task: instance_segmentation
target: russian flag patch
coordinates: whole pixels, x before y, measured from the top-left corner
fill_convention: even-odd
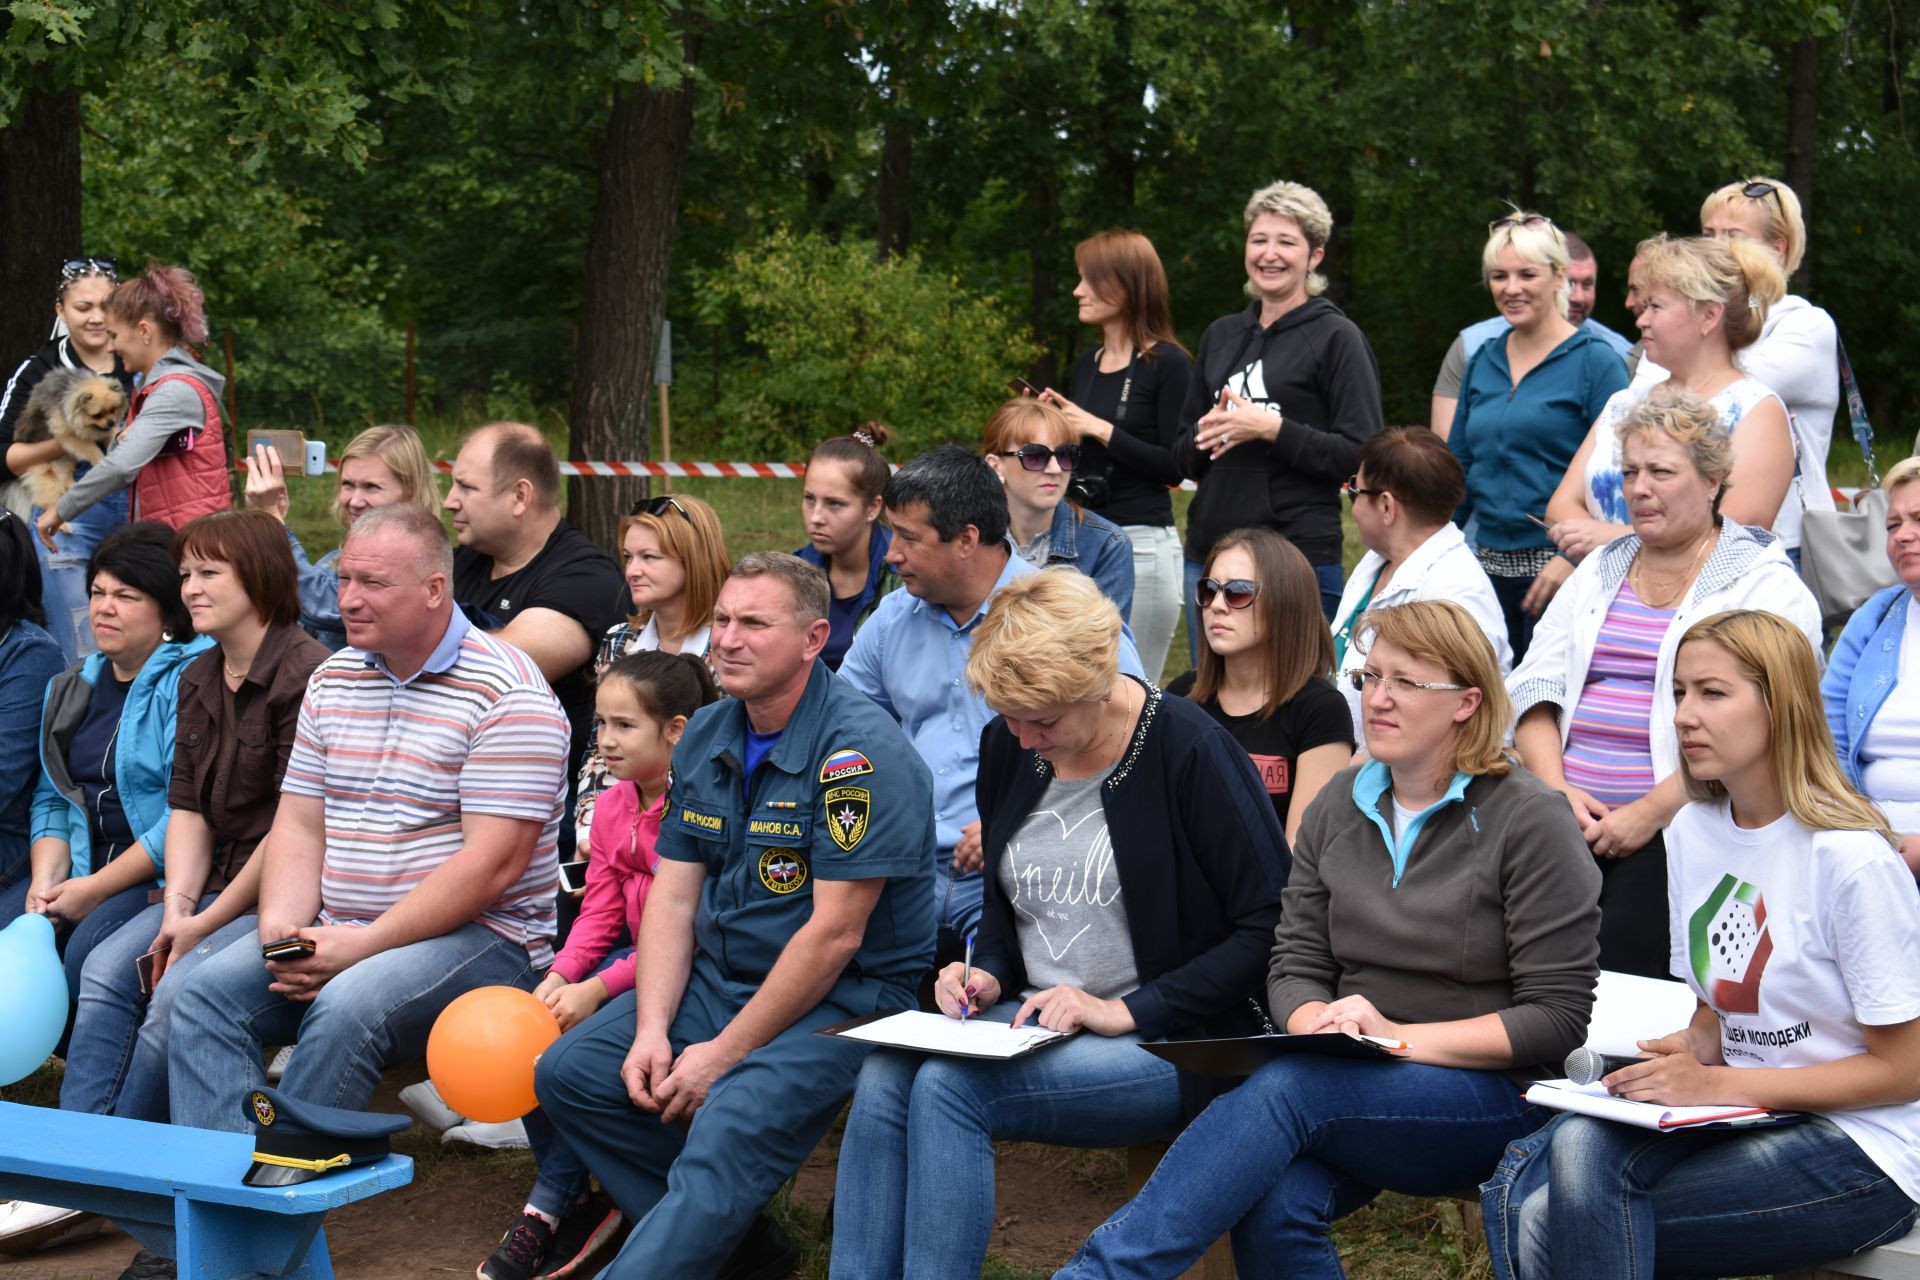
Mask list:
[[[842,749],[831,752],[825,759],[821,767],[818,780],[822,783],[834,782],[874,772],[873,766],[865,755],[855,749]]]

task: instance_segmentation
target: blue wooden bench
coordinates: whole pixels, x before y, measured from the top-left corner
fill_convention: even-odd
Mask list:
[[[307,1183],[273,1189],[242,1184],[254,1148],[251,1135],[208,1131],[0,1102],[0,1195],[105,1214],[153,1252],[176,1258],[181,1280],[252,1280],[253,1276],[329,1280],[333,1276],[321,1224],[326,1211],[410,1183],[413,1170],[410,1158],[392,1154],[372,1165],[335,1171]]]

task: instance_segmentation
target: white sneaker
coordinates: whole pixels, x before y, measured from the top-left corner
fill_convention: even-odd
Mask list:
[[[89,1237],[100,1230],[105,1221],[98,1215],[56,1206],[23,1201],[6,1201],[4,1216],[0,1216],[0,1253],[26,1253],[67,1243]]]
[[[426,1080],[400,1090],[399,1099],[427,1128],[439,1133],[466,1123],[465,1118],[446,1104],[431,1081]]]
[[[290,1063],[292,1054],[295,1046],[288,1045],[280,1048],[266,1068],[266,1075],[269,1081],[276,1083],[282,1078]]]
[[[447,1129],[441,1136],[441,1144],[464,1143],[490,1150],[525,1149],[530,1146],[523,1123],[517,1119],[508,1122],[490,1123],[468,1121]]]

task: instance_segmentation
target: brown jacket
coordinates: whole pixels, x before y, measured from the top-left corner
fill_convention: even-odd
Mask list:
[[[240,688],[232,694],[233,716],[229,718],[221,650],[217,646],[194,659],[180,679],[175,758],[168,795],[169,807],[199,814],[211,828],[215,841],[214,867],[206,891],[216,891],[235,878],[271,825],[309,676],[331,653],[294,624],[270,626]]]

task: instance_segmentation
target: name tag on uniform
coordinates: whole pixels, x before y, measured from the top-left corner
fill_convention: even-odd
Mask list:
[[[810,837],[811,815],[790,814],[751,818],[748,823],[748,842],[786,847],[801,847],[808,843]]]
[[[690,802],[682,802],[679,807],[679,820],[683,828],[703,837],[712,838],[725,838],[727,820],[725,815],[716,810]]]

